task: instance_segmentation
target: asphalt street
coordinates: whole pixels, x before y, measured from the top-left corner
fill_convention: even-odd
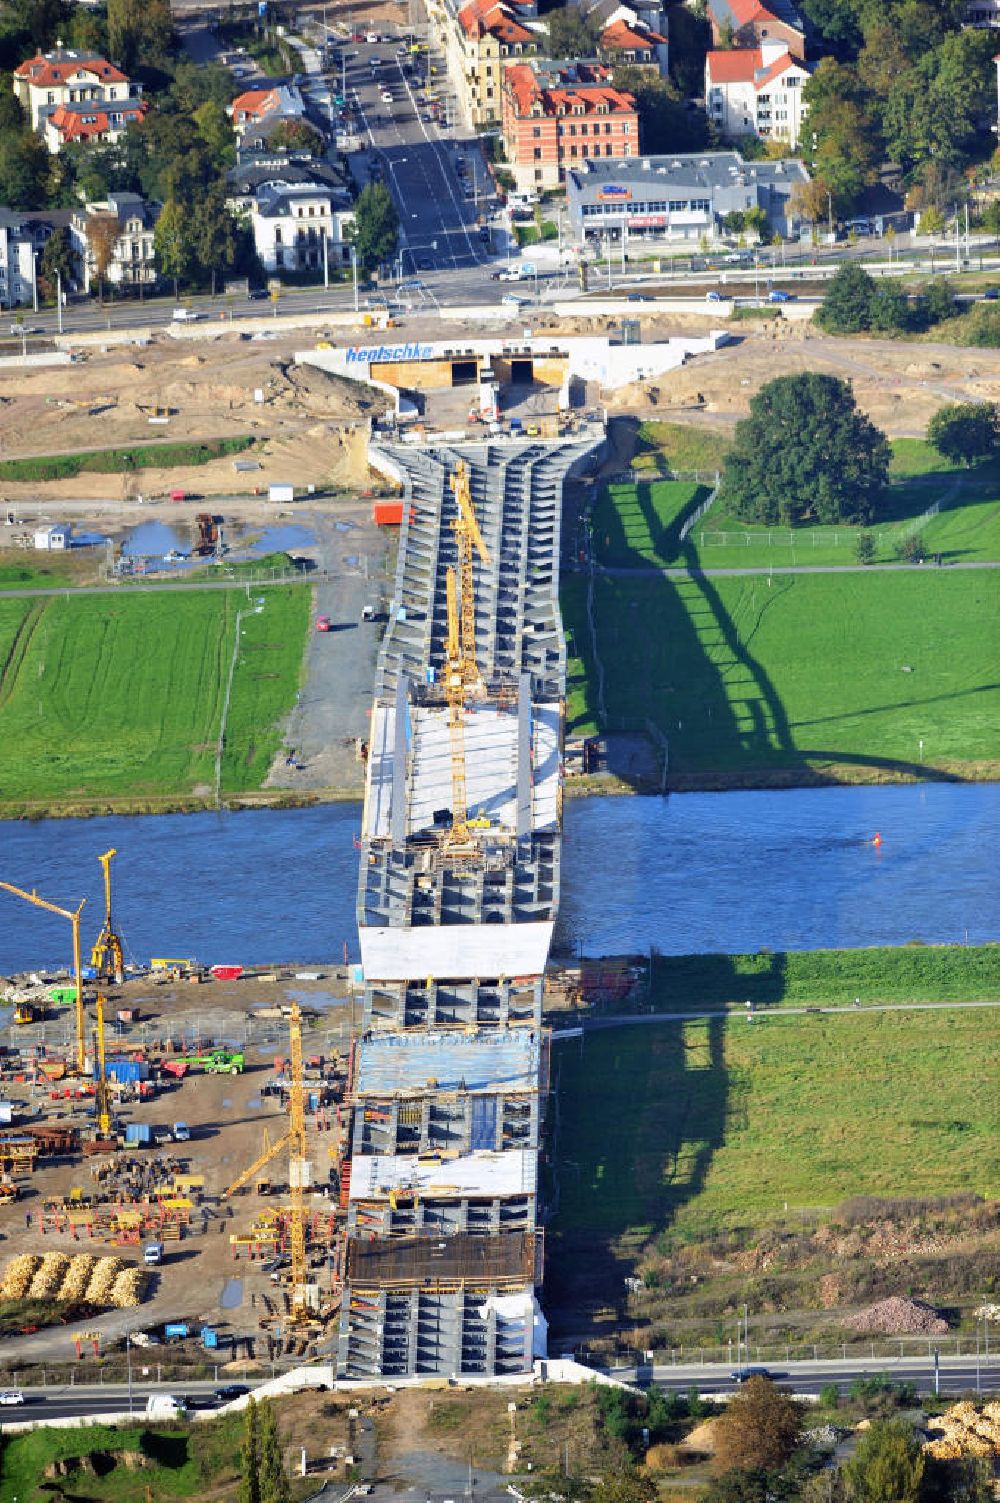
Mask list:
[[[799,1393],[817,1394],[827,1384],[836,1383],[841,1392],[846,1392],[855,1380],[882,1375],[894,1383],[911,1383],[920,1392],[934,1391],[935,1382],[934,1360],[931,1355],[921,1358],[772,1363],[752,1364],[764,1367],[773,1379]],[[613,1376],[645,1386],[652,1384],[667,1390],[685,1392],[694,1384],[702,1394],[731,1394],[736,1387],[731,1376],[735,1363],[731,1366],[659,1366],[617,1367],[609,1370]],[[983,1356],[978,1360],[974,1356],[940,1359],[939,1391],[948,1394],[958,1394],[969,1391],[1000,1392],[1000,1356]]]

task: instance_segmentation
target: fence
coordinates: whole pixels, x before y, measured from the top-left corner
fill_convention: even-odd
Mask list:
[[[934,1359],[935,1352],[942,1358],[980,1359],[983,1367],[996,1367],[1000,1354],[1000,1336],[993,1343],[978,1341],[974,1333],[959,1334],[888,1337],[864,1340],[794,1343],[738,1343],[735,1339],[723,1346],[681,1346],[643,1351],[627,1350],[608,1355],[604,1353],[577,1353],[577,1357],[586,1356],[593,1364],[612,1368],[633,1367],[640,1363],[663,1367],[754,1364],[773,1365],[795,1362],[866,1362]]]
[[[719,470],[673,470],[668,467],[664,470],[640,468],[633,468],[603,477],[606,485],[627,484],[635,484],[659,480],[697,483],[717,486],[721,477]]]

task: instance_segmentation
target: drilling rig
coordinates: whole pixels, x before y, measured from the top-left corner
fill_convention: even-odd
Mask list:
[[[115,930],[112,919],[110,862],[118,852],[113,848],[98,857],[103,869],[105,898],[105,920],[92,949],[91,963],[97,974],[98,981],[110,985],[121,985],[124,979],[124,957],[122,940]]]

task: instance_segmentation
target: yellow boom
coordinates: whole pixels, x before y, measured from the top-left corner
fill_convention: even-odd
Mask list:
[[[38,907],[67,919],[72,923],[75,997],[77,1057],[76,1064],[77,1075],[85,1074],[86,1046],[81,968],[80,918],[86,899],[82,900],[76,911],[67,910],[43,898],[34,891],[30,892],[0,880],[0,888]]]

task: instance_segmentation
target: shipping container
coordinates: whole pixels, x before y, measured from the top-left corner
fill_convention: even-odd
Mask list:
[[[289,484],[270,484],[268,488],[268,497],[269,501],[282,503],[294,501],[294,486]]]
[[[239,979],[243,973],[243,967],[239,965],[223,964],[210,966],[210,974],[216,979],[221,981]]]
[[[401,526],[403,519],[403,500],[378,500],[373,503],[373,521],[378,526],[392,525]],[[411,505],[408,518],[412,521],[414,516],[414,511]]]
[[[137,1084],[148,1076],[148,1067],[144,1061],[120,1058],[106,1060],[106,1075],[109,1080],[113,1080],[121,1084],[128,1083]],[[95,1063],[93,1078],[97,1079],[97,1067]]]
[[[150,1124],[144,1123],[128,1123],[125,1130],[125,1140],[128,1145],[140,1146],[148,1146],[152,1140],[152,1130]]]

